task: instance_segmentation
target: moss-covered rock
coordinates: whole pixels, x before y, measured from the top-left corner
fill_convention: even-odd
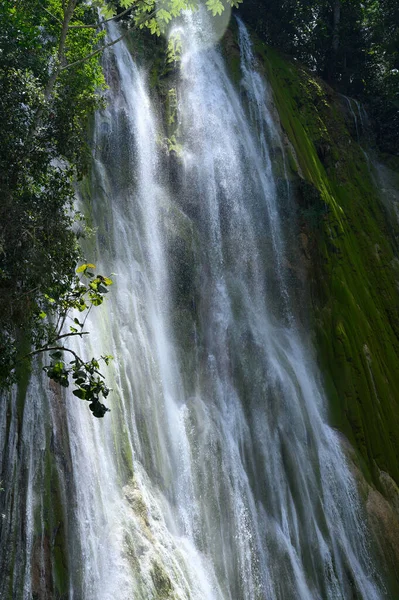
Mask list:
[[[256,50],[272,87],[282,126],[292,145],[298,173],[303,177],[296,185],[303,230],[309,240],[308,247],[312,265],[310,272],[317,350],[330,401],[332,423],[344,432],[362,456],[367,474],[381,492],[380,470],[386,471],[399,482],[399,338],[398,291],[399,274],[393,229],[376,187],[367,156],[349,133],[341,98],[307,71],[257,41]]]

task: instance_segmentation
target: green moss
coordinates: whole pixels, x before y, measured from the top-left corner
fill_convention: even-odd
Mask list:
[[[30,361],[27,359],[16,362],[17,400],[18,423],[22,425],[23,417],[23,412],[25,404],[26,394],[30,379],[32,369]],[[31,350],[31,346],[27,336],[21,333],[17,342],[18,352],[19,356],[26,356]]]
[[[68,592],[68,572],[67,549],[65,545],[64,526],[64,501],[61,494],[61,485],[54,455],[50,447],[47,445],[45,465],[44,487],[42,496],[43,508],[43,520],[44,530],[41,530],[42,524],[41,517],[37,522],[39,536],[51,540],[49,550],[50,554],[47,560],[51,561],[52,573],[47,575],[51,580],[51,584],[54,589],[55,597],[60,597]]]
[[[158,562],[154,561],[151,572],[151,577],[155,588],[159,598],[170,598],[173,590],[170,578],[169,577],[166,572]]]
[[[167,122],[169,126],[175,125],[177,118],[177,94],[176,89],[177,88],[173,87],[168,90],[167,99]]]
[[[115,455],[117,463],[117,468],[121,483],[124,485],[128,480],[132,478],[134,473],[133,454],[127,425],[125,419],[128,417],[118,410],[115,409],[112,420],[112,429],[115,447],[119,450]],[[115,395],[114,402],[121,402],[120,398]]]
[[[226,31],[221,41],[221,47],[229,70],[230,78],[237,86],[240,83],[242,78],[240,50],[236,39],[237,33],[237,27],[235,21],[232,21],[230,26]]]
[[[256,42],[256,49],[271,84],[283,127],[294,149],[297,165],[292,169],[293,156],[289,161],[290,169],[301,173],[307,185],[315,186],[327,210],[320,215],[318,227],[312,229],[306,221],[306,210],[314,210],[316,205],[309,190],[304,192],[305,202],[303,225],[311,239],[313,268],[311,277],[313,307],[315,315],[316,346],[330,401],[332,423],[346,434],[360,454],[366,475],[379,487],[378,473],[381,468],[399,482],[399,329],[397,281],[399,277],[391,228],[372,179],[364,153],[348,132],[339,100],[329,88],[298,65],[294,64],[260,42]]]

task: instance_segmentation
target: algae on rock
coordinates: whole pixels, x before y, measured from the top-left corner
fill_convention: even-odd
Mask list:
[[[318,356],[330,400],[332,423],[345,433],[360,453],[367,474],[380,490],[379,470],[387,471],[398,483],[399,479],[399,365],[398,263],[395,255],[396,245],[388,215],[380,199],[364,151],[349,133],[341,100],[328,86],[304,69],[284,58],[258,41],[257,51],[272,86],[282,125],[294,149],[297,168],[304,178],[298,182],[297,191],[306,204],[302,214],[302,229],[310,240],[309,249],[312,266],[309,270]],[[310,220],[316,218],[317,228]]]

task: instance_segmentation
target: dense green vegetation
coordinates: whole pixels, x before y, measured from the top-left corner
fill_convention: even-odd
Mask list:
[[[101,103],[101,91],[106,86],[97,58],[88,59],[72,70],[62,71],[62,66],[90,53],[103,36],[90,29],[77,29],[70,32],[67,46],[61,35],[62,5],[57,2],[48,3],[56,17],[49,15],[39,2],[33,1],[2,3],[0,7],[0,83],[1,136],[0,159],[2,200],[1,204],[0,307],[1,316],[0,339],[0,374],[3,384],[13,380],[22,348],[46,346],[53,336],[42,315],[60,308],[65,295],[74,286],[76,265],[80,254],[77,242],[80,216],[73,211],[74,192],[73,182],[85,172],[90,154],[86,141],[86,119]],[[94,10],[83,6],[76,10],[75,19],[82,23],[93,18]]]
[[[398,154],[399,148],[399,3],[394,0],[247,0],[240,11],[260,36],[271,45],[280,49],[307,66],[316,74],[322,77],[342,93],[366,101],[370,113],[377,123],[376,133],[380,147],[385,151]]]

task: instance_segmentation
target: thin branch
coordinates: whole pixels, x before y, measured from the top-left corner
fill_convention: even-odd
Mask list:
[[[60,24],[62,25],[63,24],[62,20],[61,20],[53,14],[44,6],[39,2],[39,6],[46,12],[56,21]]]
[[[136,7],[137,6],[133,5],[132,6],[123,11],[123,12],[116,15],[108,19],[101,21],[97,24],[81,25],[71,25],[70,24],[69,29],[73,29],[92,28],[97,29],[109,22],[114,21],[122,17],[128,13]]]
[[[116,39],[108,43],[91,53],[84,57],[62,67],[61,66],[60,72],[70,68],[82,63],[102,52],[106,49],[114,45],[123,39],[129,34],[133,31],[139,26],[143,24],[157,14],[160,9],[158,8],[147,16],[143,20],[136,23],[134,28],[129,29]]]
[[[22,357],[24,359],[37,354],[42,353],[53,350],[65,350],[75,354],[76,357],[77,355],[73,351],[67,348],[63,347],[58,347],[44,346],[40,348],[30,352]],[[88,332],[75,332],[77,333],[72,333],[64,334],[60,336],[55,340],[53,340],[53,343],[58,341],[58,340],[63,338],[70,337],[78,335],[87,335],[90,333]],[[79,360],[82,360],[79,358],[78,356]]]
[[[27,358],[44,352],[51,351],[57,351],[68,352],[74,356],[76,360],[84,366],[85,364],[81,357],[74,351],[69,348],[62,346],[49,346],[47,347],[43,347],[27,354],[22,358]],[[93,373],[95,373],[105,379],[105,377],[102,373],[95,369],[93,369]],[[87,367],[86,370],[87,372]]]
[[[91,304],[85,316],[82,326],[82,328],[84,327],[88,316],[93,306],[93,304]]]
[[[36,350],[32,351],[24,356],[23,358],[27,358],[35,355],[49,351],[56,351],[56,350],[69,352],[70,353],[75,356],[75,358],[79,360],[81,362],[83,362],[81,358],[77,355],[77,353],[70,349],[63,346],[47,346]]]
[[[72,332],[60,335],[53,341],[58,341],[58,340],[63,338],[75,336],[87,335],[91,332],[85,332],[81,331],[83,332]]]
[[[61,323],[58,319],[56,330],[57,330],[57,340],[58,338],[59,337],[63,337],[60,335],[65,323],[69,311],[66,311],[64,315],[60,315]]]
[[[62,313],[58,313],[57,324],[56,322],[55,330],[58,336],[58,332],[62,331],[61,330],[60,326],[59,328],[60,321],[62,317]]]
[[[49,100],[53,91],[55,83],[62,68],[62,64],[65,59],[65,47],[69,24],[76,7],[77,0],[70,0],[64,12],[64,16],[57,54],[57,65],[50,77],[44,93],[46,100]],[[42,109],[39,108],[36,118],[41,116],[40,114]]]
[[[97,24],[81,25],[70,25],[69,27],[70,29],[91,28],[95,28],[95,29],[99,28],[109,22],[114,21],[124,16],[129,13],[129,12],[138,6],[133,4],[133,5],[126,9],[122,12],[108,19],[101,21]],[[150,6],[150,4],[148,3],[144,3],[148,6]]]
[[[31,294],[32,294],[38,290],[39,288],[37,287],[22,293],[21,296],[25,296]]]
[[[115,40],[105,45],[93,52],[89,54],[85,57],[66,65],[61,68],[61,71],[68,69],[88,60],[93,57],[102,52],[109,47],[110,47],[117,43],[127,36],[133,30],[129,29],[122,35]]]

